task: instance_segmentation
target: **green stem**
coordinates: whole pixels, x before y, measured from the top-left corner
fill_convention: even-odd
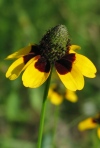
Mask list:
[[[44,93],[42,106],[40,119],[39,132],[38,139],[37,148],[41,148],[42,138],[43,129],[44,121],[45,112],[46,104],[47,97],[49,89],[50,82],[51,78],[52,70],[53,69],[52,67],[50,74],[50,75],[46,82],[45,89]]]

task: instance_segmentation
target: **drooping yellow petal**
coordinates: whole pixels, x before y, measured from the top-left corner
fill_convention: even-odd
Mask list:
[[[77,50],[81,49],[81,47],[77,45],[71,45],[70,48],[71,51],[75,50],[79,49]],[[70,52],[70,51],[69,50],[69,52]]]
[[[66,88],[72,91],[81,90],[84,86],[84,80],[83,76],[76,66],[73,64],[73,66],[71,72],[69,72],[66,74],[61,75],[57,72],[58,75],[65,86]]]
[[[96,127],[97,125],[95,122],[94,123],[92,118],[88,118],[88,119],[82,121],[78,124],[78,128],[81,132],[82,131],[89,129],[92,129]]]
[[[100,140],[100,128],[97,129],[97,134]]]
[[[48,97],[52,104],[57,105],[61,104],[63,100],[63,97],[56,92],[51,89],[49,89]]]
[[[67,89],[66,90],[65,98],[70,101],[74,103],[77,102],[78,98],[75,92],[73,91],[71,91]]]
[[[27,66],[24,72],[22,77],[23,85],[26,87],[34,88],[38,87],[44,83],[48,77],[50,73],[50,70],[48,73],[39,71],[35,66],[35,64],[38,60],[38,58],[34,57],[36,58],[31,59],[31,63]]]
[[[24,66],[24,63],[23,58],[19,58],[19,60],[18,58],[15,62],[14,61],[8,69],[6,73],[6,77],[10,79],[11,80],[13,80],[17,78],[20,74],[21,73]]]
[[[13,59],[14,58],[18,58],[28,54],[31,50],[32,46],[33,45],[29,45],[29,46],[23,48],[16,52],[15,52],[12,54],[8,56],[7,56],[6,60]]]
[[[97,72],[96,68],[92,62],[86,57],[80,54],[77,54],[76,52],[76,57],[75,64],[82,73],[83,75],[90,78],[94,78],[95,76],[96,70]]]

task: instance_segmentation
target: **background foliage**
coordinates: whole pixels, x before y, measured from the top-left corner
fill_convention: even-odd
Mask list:
[[[50,28],[58,24],[63,24],[67,26],[72,43],[79,45],[83,48],[79,52],[87,56],[93,61],[96,66],[98,71],[96,79],[85,79],[86,83],[84,89],[76,92],[78,96],[79,100],[77,103],[71,103],[66,100],[58,107],[56,107],[48,101],[45,123],[44,129],[43,144],[43,148],[51,148],[52,135],[52,131],[54,127],[55,117],[54,113],[59,107],[59,115],[57,125],[57,129],[55,135],[54,142],[55,148],[78,148],[76,147],[85,148],[97,148],[100,146],[99,141],[96,134],[94,130],[88,131],[82,132],[82,133],[78,131],[77,126],[78,122],[87,117],[97,114],[100,110],[100,58],[100,9],[99,0],[85,0],[83,1],[73,0],[16,0],[18,1],[11,0],[0,0],[0,148],[35,148],[37,140],[39,123],[41,107],[42,99],[42,95],[43,89],[45,84],[37,89],[27,89],[22,85],[21,76],[15,81],[11,81],[5,78],[5,74],[7,69],[11,63],[11,61],[5,61],[4,58],[8,55],[21,48],[28,45],[30,43],[38,43],[45,32]]]

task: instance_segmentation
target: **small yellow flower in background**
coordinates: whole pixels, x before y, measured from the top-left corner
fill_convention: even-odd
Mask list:
[[[67,30],[65,26],[63,25],[57,25],[56,27],[52,28],[44,35],[39,44],[40,45],[30,45],[8,56],[6,59],[16,59],[7,70],[6,77],[10,79],[10,80],[14,80],[23,72],[22,78],[23,84],[26,87],[34,88],[38,87],[44,83],[47,79],[49,76],[51,71],[51,67],[54,66],[59,77],[67,89],[71,90],[72,91],[81,90],[84,86],[84,76],[91,78],[95,78],[96,69],[93,63],[86,57],[82,55],[75,52],[76,49],[80,49],[80,47],[76,45],[71,45]]]
[[[74,103],[78,101],[78,97],[75,92],[70,90],[66,89],[65,98],[70,101]]]
[[[58,105],[62,103],[64,99],[64,98],[74,103],[77,102],[78,98],[75,92],[71,91],[67,89],[62,88],[62,86],[58,84],[53,84],[50,88],[49,90],[48,97],[52,104],[53,102],[54,105]]]
[[[93,117],[88,118],[82,121],[78,124],[78,128],[80,131],[84,131],[85,130],[97,128],[97,134],[100,139],[100,114],[97,115],[97,116],[93,118]]]
[[[48,97],[51,102],[52,103],[56,105],[57,105],[61,104],[63,100],[63,96],[55,91],[54,87],[49,89]]]

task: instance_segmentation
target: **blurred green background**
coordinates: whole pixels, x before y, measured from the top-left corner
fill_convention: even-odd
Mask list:
[[[21,48],[26,46],[30,43],[39,43],[39,42],[48,29],[58,24],[63,24],[67,26],[71,40],[72,44],[76,44],[81,46],[82,50],[78,51],[91,59],[96,66],[98,71],[96,79],[89,79],[85,78],[85,86],[83,90],[76,92],[79,99],[77,103],[72,103],[65,100],[59,107],[59,113],[57,125],[57,129],[55,133],[54,144],[54,148],[99,148],[100,144],[96,134],[93,130],[89,131],[82,132],[82,133],[78,131],[77,126],[78,122],[87,117],[97,114],[100,110],[100,44],[100,7],[99,0],[81,0],[83,1],[75,0],[15,0],[0,0],[0,148],[36,148],[36,144],[38,135],[38,131],[41,108],[42,101],[43,89],[45,84],[37,89],[30,89],[26,88],[22,85],[21,76],[17,79],[15,81],[11,81],[5,78],[5,74],[12,61],[5,61],[4,58],[8,55]],[[43,141],[42,148],[52,148],[51,142],[52,140],[52,132],[54,127],[54,123],[55,117],[54,113],[58,107],[54,106],[50,101],[48,101],[45,119],[45,123],[43,137]]]

